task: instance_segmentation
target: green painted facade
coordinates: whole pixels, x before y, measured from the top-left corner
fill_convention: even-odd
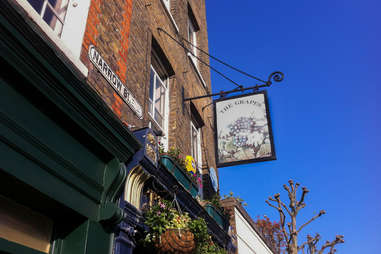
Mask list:
[[[113,114],[95,92],[88,87],[83,76],[67,63],[62,60],[49,42],[30,29],[20,15],[8,3],[4,3],[0,9],[0,61],[1,65],[0,88],[0,195],[40,213],[53,220],[53,228],[51,253],[58,254],[112,253],[113,235],[110,229],[123,219],[123,210],[118,207],[117,198],[126,177],[126,171],[123,163],[128,162],[141,145]],[[0,238],[0,252],[11,253],[43,253],[32,249]]]

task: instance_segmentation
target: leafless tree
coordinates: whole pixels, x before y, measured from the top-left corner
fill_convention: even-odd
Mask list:
[[[298,227],[297,228],[296,218],[300,210],[306,206],[304,200],[306,195],[309,191],[306,187],[302,187],[302,193],[299,201],[297,198],[297,191],[300,185],[298,182],[294,184],[293,180],[288,180],[289,186],[285,184],[283,186],[288,193],[289,203],[288,207],[280,198],[280,194],[278,193],[266,200],[266,203],[277,210],[280,216],[280,224],[282,232],[286,242],[286,249],[289,254],[297,254],[299,250],[304,254],[305,247],[308,249],[310,254],[323,254],[324,250],[329,248],[328,254],[333,254],[336,250],[334,245],[345,242],[342,235],[337,235],[335,241],[328,241],[317,251],[317,245],[320,239],[320,235],[318,233],[314,238],[308,235],[305,243],[298,245],[298,236],[301,230],[313,221],[326,213],[322,210],[305,223]],[[290,217],[290,222],[286,223],[286,214]]]

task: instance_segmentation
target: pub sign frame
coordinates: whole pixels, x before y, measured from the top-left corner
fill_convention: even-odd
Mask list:
[[[274,143],[268,103],[267,92],[265,90],[257,92],[213,100],[214,108],[214,122],[215,130],[214,134],[215,142],[215,152],[217,167],[224,167],[263,161],[276,160],[276,156],[274,147]],[[221,119],[225,113],[225,120]],[[252,106],[252,110],[246,108]]]

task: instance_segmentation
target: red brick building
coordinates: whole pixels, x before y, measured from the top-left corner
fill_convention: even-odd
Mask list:
[[[98,253],[107,253],[118,245],[118,253],[132,253],[135,247],[135,233],[144,230],[141,207],[143,199],[148,191],[155,191],[161,195],[173,197],[174,185],[179,186],[178,197],[180,205],[194,217],[203,217],[207,221],[209,230],[215,242],[226,249],[230,240],[225,225],[219,225],[198,201],[216,194],[210,183],[209,168],[216,168],[214,145],[213,109],[211,98],[184,102],[183,98],[205,95],[211,92],[209,57],[196,48],[208,52],[208,41],[205,2],[201,0],[25,0],[5,0],[1,9],[1,60],[5,67],[1,77],[7,85],[3,95],[9,98],[13,93],[32,104],[41,115],[41,119],[37,117],[34,121],[45,127],[51,122],[53,127],[34,135],[37,141],[32,145],[44,154],[39,156],[37,150],[33,158],[45,158],[63,166],[62,170],[44,161],[39,164],[40,180],[33,181],[25,176],[25,172],[15,173],[8,164],[0,165],[0,173],[4,173],[4,182],[17,182],[20,194],[12,195],[4,191],[0,195],[17,207],[25,206],[44,217],[48,226],[46,233],[35,230],[31,219],[21,212],[12,220],[23,220],[23,229],[15,228],[8,229],[15,233],[9,237],[0,235],[0,251],[11,246],[17,251],[27,247],[29,253],[84,253],[98,245]],[[202,180],[198,194],[191,191],[154,158],[155,163],[148,162],[147,138],[148,134],[156,135],[164,150],[178,149],[183,157],[190,155],[194,158],[197,170]],[[57,181],[51,191],[45,185],[43,176],[46,172]],[[21,193],[31,188],[35,190],[34,198],[27,201]],[[15,112],[21,116],[27,115],[32,106],[27,106]],[[16,138],[6,144],[8,156],[16,143]],[[21,235],[38,234],[35,240],[24,240]],[[11,118],[15,113],[4,106],[4,113]],[[30,134],[39,129],[31,126],[24,129]],[[0,210],[0,214],[10,219],[9,211]],[[44,135],[51,131],[55,133],[45,142]],[[67,194],[69,189],[74,190],[71,200]],[[61,229],[61,225],[70,223],[70,228]],[[26,153],[21,146],[16,155]],[[20,128],[26,122],[15,120]],[[27,158],[28,162],[33,163],[38,159]],[[14,167],[25,165],[20,161]],[[157,154],[157,144],[152,148]],[[0,223],[0,228],[10,227]],[[76,147],[83,147],[83,154]],[[76,219],[69,223],[70,216]],[[62,128],[65,134],[59,135]]]

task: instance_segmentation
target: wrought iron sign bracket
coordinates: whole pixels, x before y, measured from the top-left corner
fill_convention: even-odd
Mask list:
[[[192,97],[185,98],[183,93],[182,92],[183,102],[195,100],[210,97],[216,96],[220,96],[220,98],[222,98],[231,93],[242,92],[250,90],[252,90],[255,92],[259,91],[260,88],[266,87],[270,87],[273,83],[273,81],[277,82],[281,82],[284,78],[284,74],[283,73],[279,71],[275,71],[269,75],[268,80],[263,84],[258,84],[254,86],[244,88],[243,86],[238,86],[240,87],[227,91],[221,91],[217,93],[213,93],[200,96]]]

